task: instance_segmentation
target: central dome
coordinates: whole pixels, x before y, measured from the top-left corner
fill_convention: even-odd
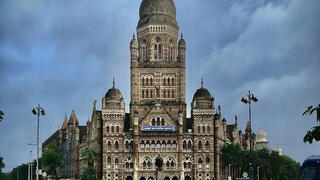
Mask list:
[[[140,19],[138,24],[138,28],[139,27],[146,25],[170,25],[176,28],[178,28],[178,26],[176,20],[176,9],[173,0],[143,0],[140,6],[139,15],[140,15]]]
[[[143,0],[140,6],[140,10],[139,15],[140,13],[140,18],[153,14],[164,14],[174,18],[176,17],[176,9],[173,0]]]

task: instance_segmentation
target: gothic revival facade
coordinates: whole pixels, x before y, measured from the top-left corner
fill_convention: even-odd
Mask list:
[[[177,180],[190,179],[202,180],[223,179],[226,175],[220,159],[220,150],[228,142],[232,142],[247,146],[247,137],[238,130],[237,124],[227,125],[226,120],[222,118],[220,105],[216,110],[215,100],[212,95],[204,86],[202,81],[200,87],[194,94],[191,105],[191,117],[187,118],[186,89],[186,43],[182,35],[179,39],[179,28],[176,18],[176,10],[173,0],[143,0],[140,7],[140,19],[137,26],[137,36],[134,35],[130,43],[131,63],[131,91],[130,112],[126,114],[123,96],[113,81],[113,87],[109,89],[102,99],[101,109],[97,109],[97,101],[94,102],[92,117],[86,124],[86,131],[80,135],[77,155],[78,170],[77,174],[81,174],[86,164],[79,154],[87,147],[94,149],[98,154],[98,159],[95,165],[97,169],[99,179],[110,180],[149,180],[154,179]],[[161,157],[164,163],[161,172],[155,168],[155,157]]]

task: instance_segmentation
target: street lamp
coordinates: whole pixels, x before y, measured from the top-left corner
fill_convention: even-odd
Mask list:
[[[38,104],[38,106],[36,106],[36,107],[32,109],[32,113],[35,115],[37,115],[37,159],[36,174],[36,180],[39,180],[39,120],[41,115],[45,115],[45,112],[43,108]]]
[[[252,131],[251,114],[251,102],[257,102],[258,100],[256,96],[249,91],[246,97],[242,97],[241,100],[242,103],[250,105],[249,106],[249,120],[250,128],[249,133],[250,151],[249,168],[249,179],[252,180],[254,179],[254,170],[252,164],[253,157],[252,156],[252,138]]]

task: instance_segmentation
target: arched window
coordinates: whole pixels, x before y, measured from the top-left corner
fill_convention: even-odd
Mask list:
[[[173,149],[176,149],[177,148],[177,144],[175,140],[174,139],[172,146]]]
[[[153,78],[151,76],[150,81],[150,86],[153,86]]]
[[[120,129],[120,127],[118,126],[116,126],[116,133],[119,133]]]
[[[143,169],[146,169],[147,167],[147,162],[145,160],[143,163]]]
[[[204,126],[202,126],[202,133],[205,133],[206,131],[206,127]]]
[[[142,140],[140,144],[140,148],[143,149],[145,148],[145,142]]]
[[[129,141],[126,141],[125,144],[125,149],[128,150],[129,150],[130,146]]]
[[[111,141],[108,141],[108,150],[111,150],[112,148],[112,146]]]
[[[198,164],[202,164],[203,162],[203,161],[200,157],[198,160]]]
[[[130,166],[129,162],[126,162],[125,164],[125,168],[129,169],[130,167]]]
[[[198,149],[202,149],[202,142],[200,140],[198,143]]]
[[[149,90],[146,90],[146,98],[149,98]]]
[[[113,134],[115,129],[114,126],[111,126],[111,131]]]
[[[148,150],[150,147],[150,143],[148,139],[146,142],[146,146],[145,146]]]
[[[119,142],[117,141],[115,141],[115,149],[118,150],[119,150]]]
[[[172,80],[171,83],[172,81],[172,86],[175,86],[175,81],[173,77],[172,76]]]
[[[159,149],[161,148],[161,144],[159,140],[158,140],[156,144],[156,148]]]
[[[163,81],[163,85],[166,86],[166,78],[164,76]]]
[[[155,144],[156,144],[154,140],[152,140],[151,145],[151,149],[154,149],[155,148]]]
[[[210,149],[210,143],[208,139],[205,144],[206,148],[206,149]]]
[[[132,162],[131,161],[130,166],[131,169],[134,168],[134,163]]]
[[[153,117],[151,125],[154,126],[156,126],[156,121]]]
[[[157,37],[156,42],[154,46],[154,59],[162,59],[162,48],[163,48],[161,43],[161,39],[159,37],[158,39]]]
[[[157,126],[160,126],[161,124],[160,117],[157,117]]]
[[[207,133],[211,133],[211,127],[209,126],[207,126]]]
[[[191,149],[192,147],[192,143],[189,139],[188,144],[188,149]]]
[[[130,147],[132,151],[134,148],[134,141],[132,141],[134,140],[130,141]]]
[[[107,160],[107,164],[111,164],[112,162],[112,160],[110,156],[108,156]]]
[[[165,126],[165,119],[163,117],[161,120],[161,125],[164,126]]]
[[[172,90],[172,98],[175,98],[175,92],[176,91]]]
[[[142,77],[142,86],[145,86],[145,79],[146,78]]]
[[[206,158],[206,163],[209,164],[210,162],[210,157],[208,155]]]
[[[166,90],[163,90],[163,97],[166,98]]]
[[[201,126],[197,126],[198,132],[199,133],[201,133]]]
[[[168,78],[167,81],[168,86],[170,86],[170,78]]]
[[[166,142],[163,140],[161,144],[161,148],[164,149],[166,148]]]
[[[187,149],[187,143],[184,139],[183,144],[183,149]]]
[[[107,130],[106,130],[108,134],[110,131],[110,126],[107,126]]]
[[[141,52],[140,53],[141,59],[142,61],[146,61],[147,59],[147,42],[145,39],[142,43],[141,48]]]
[[[168,149],[171,149],[171,141],[168,141],[166,145],[167,150]]]
[[[115,158],[115,164],[119,164],[119,159],[117,158]]]

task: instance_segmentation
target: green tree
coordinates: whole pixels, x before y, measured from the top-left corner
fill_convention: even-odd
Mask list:
[[[261,180],[271,180],[269,179],[278,180],[293,180],[297,179],[300,166],[300,164],[296,162],[287,156],[282,156],[277,152],[266,149],[261,150],[253,151],[253,166],[256,171],[255,175],[259,166],[259,172],[260,176],[259,176]],[[238,164],[243,171],[247,171],[249,166],[249,151],[241,149],[239,145],[234,144],[230,144],[222,147],[222,162],[225,167],[228,167],[229,164]]]
[[[58,147],[51,146],[43,152],[42,159],[43,166],[46,170],[47,174],[52,176],[56,179],[58,179],[57,172],[57,168],[63,167],[63,157],[59,152],[57,148]]]
[[[82,175],[81,176],[81,180],[97,180],[96,169],[94,166],[97,159],[97,154],[93,149],[87,148],[82,152],[81,157],[87,162],[87,166],[84,171]]]
[[[311,144],[313,143],[313,140],[318,141],[320,141],[320,109],[320,104],[316,107],[311,106],[307,107],[306,111],[302,114],[302,116],[309,115],[313,114],[313,112],[316,112],[316,123],[319,124],[315,126],[309,130],[307,132],[303,139],[305,143],[307,142]]]

